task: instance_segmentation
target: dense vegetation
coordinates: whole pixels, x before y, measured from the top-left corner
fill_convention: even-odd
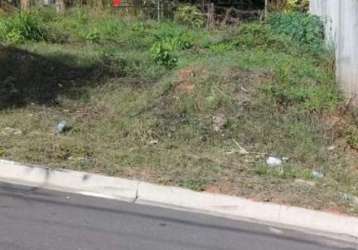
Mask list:
[[[196,22],[182,25],[168,21],[160,23],[117,16],[106,12],[94,13],[85,9],[71,9],[63,15],[57,15],[54,10],[37,10],[32,12],[0,17],[0,41],[9,47],[0,48],[0,155],[7,158],[59,167],[72,168],[143,179],[168,184],[174,184],[198,190],[218,191],[265,200],[279,201],[318,208],[332,208],[356,213],[356,207],[347,198],[357,194],[358,172],[356,167],[357,123],[354,113],[341,108],[342,101],[335,84],[333,58],[322,46],[322,28],[317,18],[301,13],[274,14],[264,22],[241,23],[239,26],[208,30]],[[268,168],[264,160],[270,155],[284,157],[285,163],[279,168]],[[56,133],[56,123],[65,119],[72,127],[65,133]],[[324,174],[322,178],[313,174],[312,170]]]

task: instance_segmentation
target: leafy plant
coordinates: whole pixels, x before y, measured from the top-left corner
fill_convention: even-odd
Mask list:
[[[193,44],[190,37],[185,32],[172,33],[168,32],[160,35],[156,35],[157,40],[153,45],[151,49],[151,53],[154,60],[157,64],[165,66],[169,68],[173,68],[178,62],[178,56],[174,53],[179,50],[183,50],[191,48]]]
[[[178,59],[178,58],[173,52],[173,51],[172,47],[168,46],[168,44],[161,42],[156,42],[152,47],[150,51],[154,60],[157,64],[165,66],[168,68],[172,68],[176,66]]]
[[[181,35],[179,36],[173,37],[171,36],[165,37],[160,40],[160,42],[164,44],[169,48],[172,50],[175,50],[182,49],[182,50],[191,48],[193,44],[192,43],[190,40],[185,38],[185,37]]]
[[[183,5],[179,7],[178,8],[175,13],[175,20],[180,23],[186,25],[193,27],[198,28],[203,26],[205,22],[204,16],[202,13],[196,6],[192,5]]]
[[[307,45],[314,50],[318,50],[322,48],[322,44],[324,37],[324,32],[323,25],[319,17],[304,13],[298,12],[290,12],[288,13],[276,13],[270,16],[267,21],[271,28],[275,33],[287,35],[293,40],[297,41],[302,45]]]

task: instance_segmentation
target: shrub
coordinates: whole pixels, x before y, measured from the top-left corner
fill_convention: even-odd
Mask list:
[[[179,23],[193,27],[198,28],[203,26],[205,22],[204,17],[200,10],[195,6],[191,5],[183,5],[179,7],[178,8],[175,13],[175,20]]]
[[[241,48],[257,48],[272,49],[276,49],[282,52],[290,52],[294,50],[295,46],[291,40],[285,36],[275,33],[266,25],[258,23],[252,23],[250,24],[244,24],[240,27],[239,34],[234,40],[235,45]]]
[[[279,34],[283,34],[289,36],[293,40],[297,41],[302,45],[308,46],[314,50],[321,49],[324,36],[324,32],[323,25],[319,17],[304,13],[296,12],[291,12],[287,13],[276,13],[272,15],[268,18],[268,23],[273,31],[274,32]]]

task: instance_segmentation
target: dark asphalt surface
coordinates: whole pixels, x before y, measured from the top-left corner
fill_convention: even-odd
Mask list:
[[[0,183],[0,250],[160,250],[274,250],[313,250],[354,249],[342,243],[313,236],[306,235],[292,231],[273,229],[268,226],[235,221],[214,217],[132,204],[109,200],[37,189]]]

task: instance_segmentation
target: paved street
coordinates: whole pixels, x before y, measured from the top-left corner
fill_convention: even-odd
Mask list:
[[[353,248],[339,242],[265,226],[235,221],[208,216],[131,204],[102,199],[42,190],[5,184],[0,184],[0,250],[160,250],[264,250],[310,250],[349,249]]]

